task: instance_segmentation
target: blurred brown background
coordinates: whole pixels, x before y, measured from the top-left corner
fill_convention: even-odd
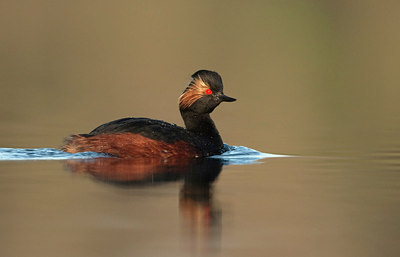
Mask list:
[[[370,145],[385,124],[399,123],[398,114],[400,42],[398,1],[196,1],[0,1],[0,87],[0,147],[59,147],[67,134],[88,132],[99,124],[115,119],[130,116],[156,118],[183,125],[177,107],[177,98],[186,86],[192,73],[200,68],[218,71],[223,77],[226,93],[239,99],[235,104],[226,104],[216,110],[213,116],[224,139],[229,144],[246,146],[269,152],[309,154],[344,148],[352,138],[351,147]],[[325,147],[310,145],[311,138],[323,141]]]

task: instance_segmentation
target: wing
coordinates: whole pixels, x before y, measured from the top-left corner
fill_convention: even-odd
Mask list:
[[[179,126],[165,122],[160,120],[156,120],[144,118],[125,118],[113,121],[112,121],[99,126],[89,133],[87,136],[93,136],[101,134],[115,134],[128,133],[139,134],[146,137],[157,140],[161,140],[168,143],[172,143],[180,140],[189,141],[189,142],[193,140],[193,136],[185,129]]]

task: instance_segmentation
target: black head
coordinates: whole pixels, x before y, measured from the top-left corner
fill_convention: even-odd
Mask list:
[[[192,80],[189,85],[182,94],[179,99],[179,106],[181,111],[190,111],[198,113],[211,113],[222,101],[228,102],[232,102],[237,100],[223,94],[223,85],[221,76],[217,73],[213,71],[203,70],[199,70],[192,75]]]

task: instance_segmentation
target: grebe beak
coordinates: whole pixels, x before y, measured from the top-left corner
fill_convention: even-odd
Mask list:
[[[223,94],[219,96],[220,100],[223,101],[228,102],[232,102],[236,101],[236,99],[225,95]]]

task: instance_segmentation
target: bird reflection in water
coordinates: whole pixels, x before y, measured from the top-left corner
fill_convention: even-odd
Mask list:
[[[96,180],[118,186],[133,187],[140,185],[153,185],[172,181],[183,180],[184,182],[180,192],[180,197],[179,201],[180,211],[184,226],[185,236],[185,245],[189,245],[192,248],[202,248],[202,250],[207,250],[218,249],[221,235],[221,209],[213,202],[212,189],[212,184],[216,179],[220,173],[223,165],[221,160],[212,158],[190,159],[169,159],[165,160],[159,159],[130,159],[108,158],[99,158],[88,160],[67,160],[66,165],[68,169],[75,173],[91,174]]]
[[[192,252],[200,252],[210,250],[219,250],[221,239],[221,223],[222,216],[221,210],[214,200],[212,193],[212,184],[218,176],[222,169],[222,162],[218,159],[213,159],[209,158],[203,160],[192,168],[185,176],[183,185],[180,194],[180,206],[181,214],[185,223],[185,246],[190,247]]]

